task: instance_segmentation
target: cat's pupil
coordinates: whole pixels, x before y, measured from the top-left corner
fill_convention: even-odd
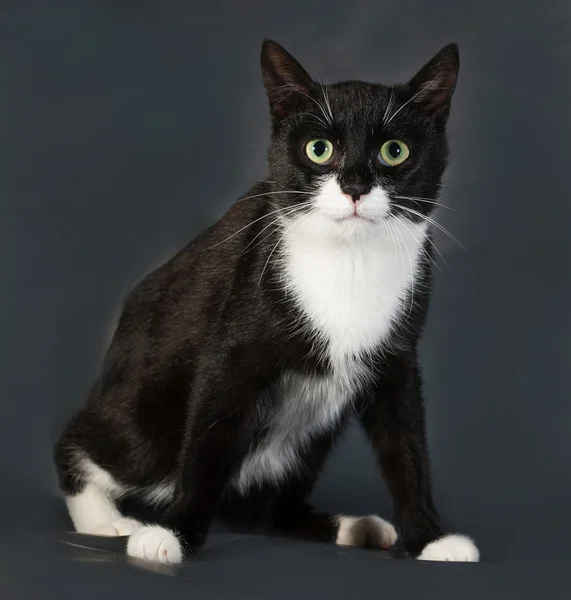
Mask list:
[[[314,154],[318,157],[320,157],[324,155],[327,149],[326,143],[322,141],[318,141],[313,145],[313,150]]]
[[[399,144],[395,142],[394,142],[389,145],[388,151],[391,157],[395,159],[397,159],[400,155],[402,150]]]

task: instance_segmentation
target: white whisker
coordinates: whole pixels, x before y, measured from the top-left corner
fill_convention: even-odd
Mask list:
[[[312,213],[307,213],[306,215],[302,215],[299,219],[295,220],[282,234],[272,249],[265,263],[259,278],[258,284],[260,284],[262,280],[265,271],[274,252],[290,230],[297,224],[305,217],[310,216],[308,215]]]
[[[414,268],[412,259],[405,239],[403,234],[397,226],[396,230],[403,242],[403,245],[406,251],[409,263],[411,278],[411,295],[410,306],[408,316],[412,313],[414,306],[415,283],[414,274]]]
[[[469,254],[465,247],[455,236],[439,223],[435,220],[413,209],[399,205],[399,208],[409,212],[415,215],[438,228],[444,233],[462,249],[467,254]]]
[[[383,225],[388,234],[392,247],[396,255],[397,249],[395,241],[389,221],[383,219],[381,222]]]
[[[440,255],[447,266],[446,262],[432,241],[427,233],[423,229],[413,222],[409,220],[409,224],[415,227],[421,235],[422,238],[427,240],[435,249]],[[440,267],[437,263],[431,256],[429,252],[425,249],[424,245],[420,245],[420,248],[424,255],[429,261],[433,265],[440,271],[441,271]],[[400,221],[401,225],[404,226],[414,237],[414,234],[409,228],[405,221]]]
[[[392,110],[394,103],[396,99],[396,89],[393,87],[391,90],[391,95],[390,93],[389,99],[385,112],[383,116],[382,123],[383,127],[386,125],[388,116]]]
[[[259,221],[275,214],[288,210],[292,208],[291,206],[287,206],[270,212],[260,217],[249,223],[232,234],[223,240],[212,245],[204,249],[205,251],[216,247],[228,241],[246,229],[250,227]]]
[[[457,279],[456,275],[436,245],[430,237],[427,232],[424,231],[420,226],[415,223],[411,221],[410,224],[419,230],[425,238],[431,245],[437,253],[444,264],[453,276]],[[436,261],[432,258],[432,262],[441,272],[441,270]]]
[[[298,93],[303,96],[315,103],[322,113],[329,125],[332,126],[333,124],[329,116],[319,101],[312,96],[298,89],[292,87],[288,85],[280,86],[284,89],[289,89],[291,93]]]
[[[317,120],[317,122],[325,128],[329,127],[327,123],[320,117],[319,116],[309,112],[298,112],[300,113],[295,113],[284,118],[277,123],[278,125],[290,119],[299,117],[305,115],[309,116]]]
[[[409,200],[415,202],[421,202],[435,205],[436,206],[442,208],[461,214],[460,211],[431,199],[419,197],[401,196],[394,196],[394,198],[399,199]]]
[[[327,109],[328,112],[330,117],[330,124],[332,124],[334,120],[334,119],[331,107],[327,93],[325,88],[318,76],[318,79]]]
[[[404,238],[400,237],[400,239],[395,237],[396,236],[392,236],[392,238],[398,245],[398,249],[397,253],[400,257],[402,265],[403,273],[406,273],[406,267],[404,257],[404,253],[402,249],[401,242],[402,240],[404,243]],[[388,220],[386,225],[390,226]],[[396,228],[397,234],[398,232],[398,228]],[[406,242],[405,245],[406,247]]]
[[[290,193],[295,194],[312,195],[314,192],[310,192],[295,190],[281,190],[279,191],[272,191],[264,192],[259,194],[253,195],[238,199],[234,204],[251,199],[262,197],[267,195],[284,194]]]
[[[413,101],[421,94],[427,89],[437,80],[441,73],[441,70],[430,82],[415,94],[400,107],[391,117],[386,123],[385,125],[387,125],[395,118],[397,114],[405,108],[409,103]]]
[[[244,249],[241,254],[244,254],[256,239],[265,231],[269,228],[277,224],[280,220],[282,216],[287,217],[297,212],[301,212],[313,204],[311,202],[307,202],[302,204],[291,207],[291,210],[284,212],[276,217],[270,224],[265,226],[249,243]],[[271,232],[256,244],[254,245],[252,249],[256,247],[261,243],[267,239],[273,233]]]

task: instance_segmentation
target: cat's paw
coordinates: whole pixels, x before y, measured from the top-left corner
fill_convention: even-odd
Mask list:
[[[392,524],[375,515],[371,515],[362,517],[342,516],[338,518],[339,527],[336,539],[336,545],[381,549],[385,549],[391,547],[396,542],[397,534],[395,529]]]
[[[158,563],[169,564],[178,564],[182,562],[183,558],[183,552],[181,543],[174,533],[169,530],[157,525],[145,526],[137,530],[129,539],[127,545],[127,554],[130,556]]]
[[[92,532],[93,535],[114,537],[125,536],[130,536],[144,525],[135,519],[125,517],[98,527]]]
[[[435,561],[479,562],[479,553],[478,549],[474,543],[469,537],[458,534],[450,534],[426,545],[422,552],[418,557],[418,560]]]

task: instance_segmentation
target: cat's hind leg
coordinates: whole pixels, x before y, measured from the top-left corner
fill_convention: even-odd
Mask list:
[[[70,516],[77,532],[102,536],[130,536],[144,525],[138,521],[122,515],[118,509],[113,499],[109,497],[105,490],[93,483],[88,483],[80,493],[65,498]]]
[[[102,536],[128,536],[126,549],[129,556],[162,563],[176,564],[181,562],[183,554],[181,543],[172,531],[158,525],[148,525],[123,515],[118,508],[116,500],[128,492],[133,493],[137,496],[144,496],[154,504],[159,504],[161,500],[168,500],[168,495],[163,486],[157,486],[149,495],[149,489],[145,495],[141,490],[127,489],[116,481],[109,472],[97,465],[81,451],[59,450],[56,458],[60,479],[60,484],[64,491],[66,504],[72,521],[77,532]]]
[[[140,521],[123,516],[117,506],[116,499],[122,496],[125,492],[121,485],[105,470],[97,465],[80,450],[67,448],[59,451],[56,461],[68,511],[76,532],[104,536],[130,536],[144,525]]]

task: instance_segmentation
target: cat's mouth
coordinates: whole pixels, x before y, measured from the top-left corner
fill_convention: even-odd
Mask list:
[[[360,222],[358,221],[371,222],[369,223],[375,222],[375,219],[356,212],[350,214],[335,218],[336,221],[341,222]]]

